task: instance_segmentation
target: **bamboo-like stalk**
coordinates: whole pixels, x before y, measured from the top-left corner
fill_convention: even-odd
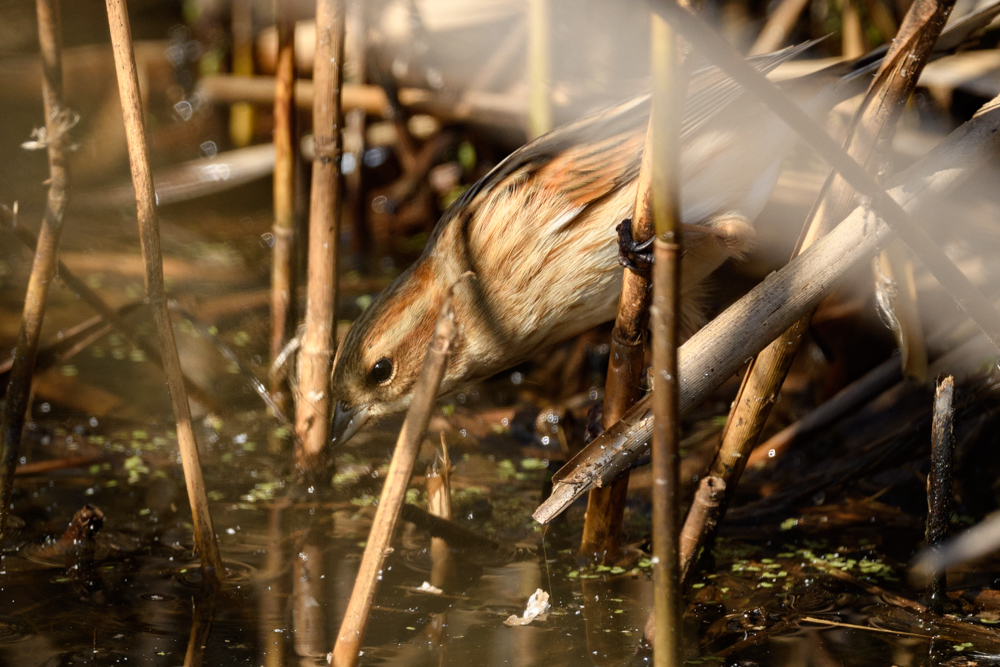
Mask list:
[[[928,515],[926,525],[926,540],[929,547],[935,548],[946,538],[950,521],[952,504],[953,459],[955,443],[953,430],[955,382],[953,376],[938,376],[934,403],[932,429],[931,469],[927,479],[928,499]],[[947,599],[946,586],[946,572],[942,569],[931,577],[928,587],[929,606],[937,613],[942,613],[943,602]]]
[[[111,36],[130,158],[130,165],[135,189],[141,247],[146,269],[144,278],[146,294],[158,332],[164,368],[177,426],[177,434],[193,521],[196,545],[201,557],[204,581],[212,586],[217,586],[224,572],[210,514],[197,444],[193,431],[189,406],[164,290],[158,216],[154,199],[154,190],[150,168],[143,113],[132,45],[132,39],[125,0],[106,0]]]
[[[602,415],[602,427],[607,428],[619,420],[641,396],[641,383],[644,366],[645,334],[648,323],[648,311],[652,297],[650,275],[627,268],[623,272],[622,290],[612,337]],[[609,485],[590,491],[581,541],[580,553],[587,556],[596,555],[606,563],[614,562],[619,559],[623,516],[628,487],[628,475],[624,474]],[[652,115],[646,137],[632,222],[632,238],[638,242],[644,242],[654,235],[652,212],[651,184],[652,180]]]
[[[430,417],[431,410],[446,368],[450,349],[455,333],[454,314],[449,296],[441,308],[409,409],[398,438],[354,587],[333,651],[332,666],[337,667],[349,667],[357,664],[378,582],[405,496],[406,490]]]
[[[680,214],[680,131],[682,106],[675,101],[682,98],[679,38],[663,17],[653,12],[651,33],[653,86],[652,101],[652,209],[655,232],[654,244],[653,293],[650,315],[652,333],[653,371],[652,401],[655,418],[652,443],[653,507],[654,664],[658,667],[683,665],[683,592],[680,579],[678,540],[680,530],[679,455],[680,425],[677,351],[679,344],[682,240]]]
[[[528,18],[529,28],[528,51],[529,83],[529,138],[535,138],[551,130],[553,126],[551,96],[552,77],[551,38],[551,0],[529,0],[529,14]]]
[[[297,158],[296,113],[294,98],[295,65],[294,52],[294,23],[286,4],[276,1],[274,5],[278,37],[278,47],[275,83],[274,124],[275,168],[273,178],[273,207],[274,219],[272,227],[273,240],[271,282],[271,324],[270,359],[272,364],[277,360],[287,341],[294,316],[292,308],[292,295],[295,291],[295,174]],[[289,402],[284,399],[286,383],[282,377],[273,374],[269,388],[272,395],[285,408]]]
[[[308,270],[305,328],[299,360],[299,376],[296,427],[299,443],[297,461],[300,468],[311,475],[323,468],[323,452],[328,440],[331,404],[329,390],[329,380],[335,342],[334,322],[338,293],[337,268],[342,190],[340,172],[343,115],[340,102],[340,91],[343,74],[345,19],[345,0],[318,0],[317,5],[317,45],[314,73],[316,92],[314,108],[315,157],[313,167],[309,225]]]
[[[61,31],[59,0],[37,0],[39,39],[43,69],[42,93],[45,118],[45,141],[48,155],[50,182],[42,225],[26,293],[21,325],[18,335],[15,355],[0,427],[0,542],[5,535],[6,520],[9,512],[20,441],[31,393],[31,385],[49,287],[56,264],[57,249],[68,198],[69,173],[66,153],[72,114],[63,106],[62,95]]]
[[[893,238],[892,231],[883,220],[873,220],[867,207],[859,207],[831,232],[783,268],[772,275],[689,339],[680,350],[681,409],[684,414],[743,365],[747,357],[761,350],[829,293],[832,284],[850,268],[870,257]],[[1000,96],[985,105],[978,113],[920,161],[891,179],[891,196],[910,211],[916,211],[953,189],[1000,149]],[[541,524],[551,520],[575,499],[595,486],[607,484],[633,463],[646,448],[653,426],[648,397],[642,399],[618,422],[583,450],[566,469],[558,472],[551,496],[533,514]]]

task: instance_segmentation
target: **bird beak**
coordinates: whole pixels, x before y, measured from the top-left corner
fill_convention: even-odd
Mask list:
[[[368,406],[354,407],[345,406],[343,402],[337,401],[332,422],[332,445],[341,446],[347,442],[368,420]]]

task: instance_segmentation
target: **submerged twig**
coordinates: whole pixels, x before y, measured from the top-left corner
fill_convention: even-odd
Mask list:
[[[336,667],[347,667],[357,664],[378,582],[417,456],[446,367],[455,331],[454,314],[449,296],[442,306],[406,418],[400,432],[350,600],[333,651],[332,664]]]
[[[222,563],[212,523],[198,449],[192,426],[190,409],[164,290],[158,214],[156,208],[145,133],[145,125],[133,50],[131,33],[125,0],[106,0],[110,28],[136,198],[140,239],[146,270],[144,277],[146,292],[159,336],[165,374],[177,426],[177,435],[193,521],[196,546],[201,557],[204,580],[211,586],[217,586],[223,574]]]
[[[331,406],[329,382],[335,344],[334,322],[338,293],[337,271],[342,192],[340,170],[343,116],[340,94],[343,72],[345,20],[345,0],[320,0],[317,4],[317,46],[313,77],[317,91],[314,103],[315,156],[313,167],[309,221],[308,271],[305,328],[300,354],[296,429],[299,442],[296,462],[306,474],[317,474],[323,466],[323,453],[328,441]]]
[[[69,173],[66,154],[69,148],[68,131],[72,124],[71,113],[62,104],[62,63],[59,0],[37,0],[38,29],[43,69],[42,91],[45,120],[45,143],[48,155],[50,182],[42,225],[24,303],[22,321],[17,340],[15,357],[0,426],[0,542],[5,535],[5,528],[11,500],[13,483],[22,431],[31,393],[31,383],[49,289],[56,264],[56,253],[68,199]]]

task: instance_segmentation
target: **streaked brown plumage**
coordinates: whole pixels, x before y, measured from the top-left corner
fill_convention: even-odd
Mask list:
[[[337,403],[333,432],[335,441],[342,444],[369,419],[406,409],[443,296],[455,284],[454,303],[459,331],[441,389],[443,393],[523,361],[532,354],[615,317],[621,280],[615,227],[632,213],[649,110],[648,95],[555,130],[517,150],[465,193],[440,219],[421,257],[372,303],[353,325],[337,353],[330,390]],[[682,221],[714,233],[685,233],[682,290],[689,297],[718,266],[744,249],[752,236],[751,222],[767,201],[794,138],[778,119],[748,99],[738,86],[716,70],[708,68],[692,75],[682,128]],[[794,84],[811,110],[830,107],[829,95],[816,95],[831,79],[809,76]],[[754,59],[756,67],[766,72],[806,48],[808,44]],[[688,298],[688,318],[697,312]],[[459,279],[471,270],[474,279]]]

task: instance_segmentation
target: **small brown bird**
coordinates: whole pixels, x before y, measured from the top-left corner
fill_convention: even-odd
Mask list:
[[[354,323],[337,352],[331,384],[332,397],[337,401],[333,421],[333,442],[343,444],[368,420],[407,409],[441,302],[449,288],[455,285],[453,304],[460,329],[441,388],[442,394],[520,363],[533,354],[615,317],[622,276],[616,226],[632,214],[650,106],[648,94],[555,130],[518,149],[472,187],[442,215],[421,257],[380,294]],[[685,224],[682,291],[689,326],[697,320],[696,294],[705,278],[726,260],[742,253],[753,239],[751,222],[762,210],[779,175],[780,164],[795,141],[789,129],[718,70],[710,68],[692,74],[682,127],[682,219]],[[807,85],[796,84],[811,110],[830,109],[837,96],[816,95],[831,79],[809,76]],[[812,45],[806,44],[753,59],[755,66],[766,72]],[[458,280],[471,270],[475,279]]]

